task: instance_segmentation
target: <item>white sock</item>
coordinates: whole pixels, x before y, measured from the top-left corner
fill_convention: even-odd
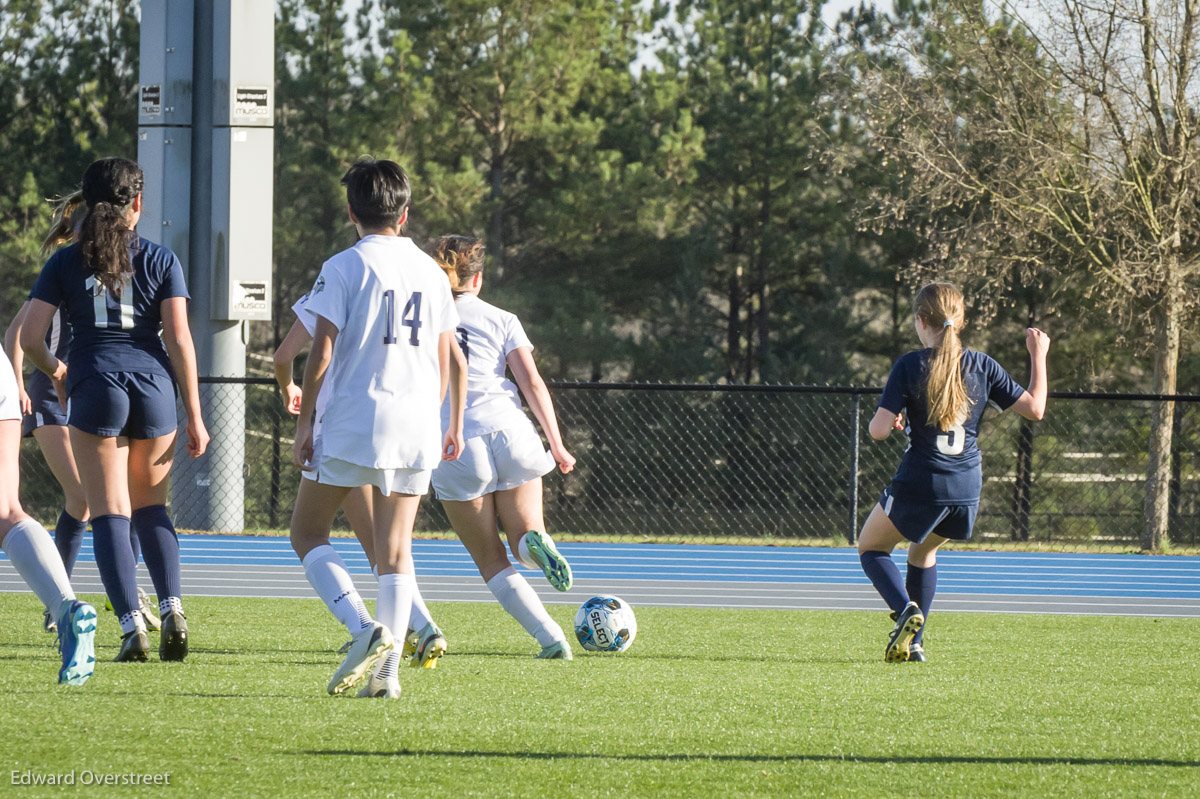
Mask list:
[[[544,647],[566,639],[561,628],[549,615],[539,597],[523,576],[519,574],[510,566],[487,581],[487,585],[505,610],[511,615]]]
[[[321,545],[310,551],[302,560],[307,579],[335,617],[346,626],[352,635],[371,625],[372,619],[353,583],[342,559],[330,545]]]
[[[408,623],[408,627],[419,632],[426,625],[433,621],[430,613],[424,601],[419,588],[414,579],[412,598],[412,605]]]
[[[26,519],[13,526],[4,538],[3,549],[18,573],[56,619],[61,615],[63,601],[74,601],[76,597],[71,586],[62,560],[49,533],[34,519]]]
[[[520,563],[530,569],[540,569],[535,563],[530,551],[526,540],[528,533],[524,533],[518,541],[517,550],[514,554]]]
[[[173,611],[183,612],[181,598],[177,597],[168,597],[164,599],[160,599],[158,605],[160,616],[165,616]]]
[[[146,624],[144,618],[139,610],[133,610],[120,617],[119,622],[123,635],[130,633],[139,628],[144,632],[146,631]]]
[[[415,576],[411,574],[399,574],[383,574],[379,576],[379,591],[376,606],[376,620],[391,630],[398,646],[388,654],[382,664],[376,669],[375,676],[380,679],[397,678],[403,637],[409,625],[409,617],[413,602],[412,596],[416,588]]]

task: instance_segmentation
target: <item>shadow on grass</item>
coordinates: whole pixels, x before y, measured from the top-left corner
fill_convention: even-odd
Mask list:
[[[919,765],[942,764],[986,765],[1091,766],[1198,768],[1200,762],[1152,758],[1028,757],[949,756],[945,755],[913,756],[843,756],[828,754],[764,755],[746,754],[626,754],[471,751],[411,750],[404,749],[395,751],[307,750],[291,753],[304,756],[502,758],[521,760],[596,760],[682,762],[702,761],[725,762],[772,763],[836,762],[878,764],[914,764]]]

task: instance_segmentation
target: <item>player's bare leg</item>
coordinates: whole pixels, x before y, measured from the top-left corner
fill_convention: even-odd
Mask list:
[[[561,591],[569,590],[573,582],[571,569],[567,561],[558,550],[549,534],[545,532],[542,491],[542,481],[540,477],[515,488],[494,492],[495,504],[514,556],[522,563],[533,568],[540,568],[552,586]]]
[[[499,602],[543,647],[543,653],[554,652],[556,658],[571,659],[570,649],[561,628],[549,615],[539,597],[523,576],[517,573],[510,563],[506,549],[499,538],[496,516],[496,494],[489,494],[473,500],[459,502],[443,501],[443,506],[454,529],[471,555],[484,580]]]
[[[82,546],[87,525],[88,513],[86,498],[71,449],[68,430],[65,425],[43,425],[33,430],[32,435],[42,452],[46,462],[63,491],[64,505],[54,529],[54,540],[67,572],[70,577]],[[56,618],[51,609],[45,609],[43,625],[47,632],[56,632]]]
[[[45,606],[51,609],[56,617],[62,663],[59,674],[59,683],[81,685],[92,675],[94,668],[94,634],[97,615],[91,606],[78,600],[71,587],[63,563],[47,531],[23,511],[19,499],[19,451],[21,436],[20,421],[11,419],[0,421],[0,544],[16,570]]]

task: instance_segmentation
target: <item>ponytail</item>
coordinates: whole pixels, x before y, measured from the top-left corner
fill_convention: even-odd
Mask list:
[[[119,296],[123,290],[125,279],[133,271],[129,249],[130,240],[133,234],[126,225],[124,212],[107,202],[98,202],[90,208],[81,228],[80,247],[85,263],[96,278],[111,295]]]
[[[473,280],[475,275],[483,271],[485,258],[485,246],[480,240],[470,237],[458,235],[446,235],[433,240],[430,245],[430,254],[448,276],[453,293],[457,297],[466,292],[464,287],[468,286]]]
[[[961,363],[963,350],[960,333],[964,320],[964,306],[962,293],[950,283],[934,283],[926,286],[918,293],[914,306],[915,313],[927,327],[941,330],[940,339],[933,347],[934,351],[928,365],[926,388],[927,413],[929,422],[942,431],[947,431],[964,420],[970,411],[972,403],[963,377]]]
[[[47,257],[62,245],[73,240],[77,230],[81,225],[86,212],[86,205],[81,191],[76,191],[70,195],[53,200],[54,206],[51,227],[43,241],[40,250],[43,258]]]
[[[127,213],[134,200],[141,194],[144,182],[142,170],[135,162],[119,158],[106,158],[95,162],[89,166],[84,175],[81,191],[89,209],[80,231],[80,251],[87,267],[110,294],[120,296],[126,279],[133,271],[129,246],[135,235],[126,222]]]

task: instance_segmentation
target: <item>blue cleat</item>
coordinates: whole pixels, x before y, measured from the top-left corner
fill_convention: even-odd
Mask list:
[[[58,621],[59,648],[62,655],[62,666],[59,673],[59,684],[82,685],[92,676],[95,666],[94,638],[97,615],[95,609],[85,602],[74,600],[68,606]]]
[[[553,541],[548,534],[535,531],[528,531],[525,536],[525,540],[534,563],[542,569],[547,579],[554,588],[560,591],[567,591],[571,588],[573,580],[571,569],[567,561],[556,548]]]

